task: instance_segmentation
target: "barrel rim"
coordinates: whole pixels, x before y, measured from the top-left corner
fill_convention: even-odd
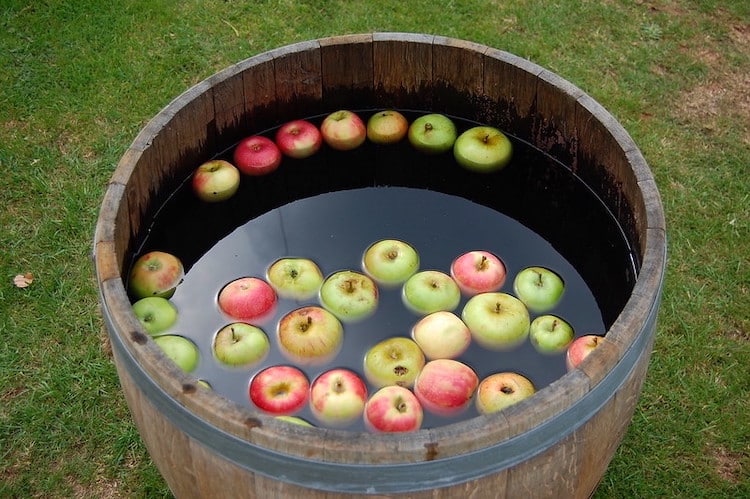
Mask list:
[[[479,431],[488,436],[484,441],[507,442],[534,429],[586,399],[586,395],[606,380],[631,350],[636,340],[648,334],[645,330],[650,317],[628,312],[634,310],[654,310],[659,301],[666,262],[666,231],[663,209],[652,173],[638,148],[619,122],[603,107],[572,83],[532,62],[504,51],[479,44],[442,36],[407,33],[374,33],[370,34],[337,36],[295,43],[253,56],[202,81],[178,96],[157,114],[141,131],[123,156],[105,193],[103,205],[124,209],[128,202],[125,191],[132,170],[159,130],[181,110],[193,103],[197,95],[217,82],[251,69],[256,65],[315,47],[319,48],[354,41],[365,43],[401,42],[425,44],[446,43],[467,50],[481,51],[482,55],[516,67],[546,82],[575,101],[582,111],[601,121],[621,145],[646,199],[646,232],[642,249],[642,261],[631,297],[606,335],[612,338],[610,351],[595,351],[582,365],[528,399],[505,411],[442,427],[421,430],[410,435],[409,448],[404,448],[402,435],[357,433],[344,430],[296,428],[290,433],[288,425],[266,415],[255,413],[212,392],[194,389],[196,380],[173,365],[156,346],[129,311],[130,304],[120,273],[122,244],[115,233],[123,222],[114,210],[100,212],[95,231],[94,263],[100,291],[100,303],[106,316],[114,317],[108,327],[111,338],[118,339],[149,376],[159,379],[165,395],[203,419],[212,426],[254,445],[271,450],[285,447],[287,454],[304,455],[309,447],[320,443],[321,434],[335,447],[337,442],[382,455],[374,459],[392,458],[410,460],[415,459],[411,452],[419,453],[425,463],[436,457],[430,453],[436,443],[452,439],[465,446],[464,434],[474,438]],[[538,418],[529,420],[525,410],[543,398],[560,401],[562,393],[579,393],[583,396],[567,405],[552,409]],[[332,455],[317,455],[314,459],[330,463],[339,459]],[[278,438],[282,430],[290,436]]]

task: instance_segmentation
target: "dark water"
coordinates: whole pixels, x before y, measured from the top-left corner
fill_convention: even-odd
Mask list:
[[[170,332],[193,338],[203,355],[195,376],[207,380],[216,392],[251,408],[246,389],[253,374],[265,366],[287,362],[275,344],[275,323],[282,314],[301,305],[318,303],[281,300],[274,316],[261,325],[271,339],[272,349],[265,362],[250,369],[228,369],[215,363],[210,350],[214,333],[230,321],[219,310],[215,298],[224,284],[240,276],[264,276],[266,268],[279,257],[296,256],[314,259],[325,275],[341,269],[361,270],[362,253],[372,242],[384,238],[401,238],[414,246],[421,256],[420,268],[448,271],[451,260],[464,251],[486,248],[503,258],[509,274],[502,291],[512,293],[513,276],[528,265],[548,266],[558,272],[566,282],[566,293],[553,312],[570,322],[577,334],[604,333],[624,305],[634,281],[634,260],[620,228],[598,198],[567,169],[530,146],[514,140],[514,160],[502,171],[491,175],[474,174],[458,167],[450,154],[432,158],[412,150],[407,143],[391,146],[365,145],[350,153],[326,150],[307,160],[285,160],[278,171],[265,177],[244,177],[238,194],[225,203],[207,204],[197,201],[186,185],[176,191],[157,212],[137,254],[154,248],[171,252],[182,258],[188,273],[172,299],[179,311],[178,322]],[[304,369],[311,380],[330,367],[347,367],[361,373],[364,351],[387,336],[407,335],[419,317],[403,306],[399,289],[381,288],[377,312],[362,322],[345,325],[344,348],[331,364]],[[539,390],[565,373],[564,355],[540,355],[528,342],[509,352],[494,352],[472,345],[460,359],[473,367],[481,378],[497,371],[516,371],[528,376]],[[432,427],[477,415],[472,405],[458,417],[446,418],[425,413],[424,427]],[[317,423],[307,410],[298,415]],[[347,428],[362,431],[361,421]],[[459,130],[472,124],[458,120]],[[460,315],[464,297],[455,312]]]

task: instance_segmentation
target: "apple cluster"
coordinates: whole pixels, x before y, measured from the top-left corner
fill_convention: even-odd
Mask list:
[[[461,413],[473,402],[479,414],[494,413],[532,395],[536,389],[530,380],[518,372],[493,372],[482,379],[463,357],[472,343],[490,351],[508,351],[528,340],[538,352],[547,355],[565,354],[567,369],[575,369],[604,337],[589,334],[576,338],[572,325],[551,312],[564,296],[565,283],[555,271],[539,266],[523,268],[514,275],[512,293],[503,291],[509,273],[501,257],[487,250],[471,250],[457,256],[445,269],[421,269],[419,253],[411,244],[398,239],[379,239],[362,252],[361,268],[338,270],[326,276],[312,258],[285,256],[270,263],[262,276],[241,276],[223,285],[216,295],[216,304],[229,322],[214,334],[210,343],[214,361],[227,368],[250,369],[248,397],[257,409],[292,423],[313,425],[297,414],[306,407],[318,422],[329,427],[343,427],[360,418],[371,431],[394,432],[419,430],[425,411],[448,418]],[[459,134],[451,118],[435,113],[421,115],[410,124],[398,110],[377,111],[365,122],[353,111],[341,110],[327,115],[319,126],[301,118],[279,126],[273,138],[255,134],[240,141],[233,151],[232,162],[218,158],[199,165],[192,177],[192,189],[202,201],[219,202],[231,198],[239,188],[241,176],[267,175],[279,168],[284,157],[300,160],[310,157],[324,146],[340,152],[357,148],[367,140],[384,146],[406,139],[416,150],[428,154],[452,153],[458,165],[475,172],[493,172],[505,167],[512,157],[512,144],[502,132],[490,126],[476,126]],[[128,279],[134,314],[159,347],[184,371],[192,372],[200,365],[200,350],[192,340],[171,332],[179,313],[170,299],[184,277],[184,267],[177,256],[160,251],[152,251],[135,260]],[[363,354],[361,371],[331,366],[342,348],[348,325],[371,318],[377,310],[381,292],[398,292],[405,307],[416,315],[409,334],[397,334],[370,346]],[[287,360],[286,364],[263,365],[273,347]],[[279,316],[272,338],[264,330],[271,318]],[[281,301],[297,303],[294,308],[277,315]],[[305,370],[326,369],[311,381]]]
[[[410,124],[403,114],[395,110],[388,109],[373,113],[365,123],[355,111],[339,110],[331,113],[324,118],[319,127],[306,119],[298,119],[285,123],[278,128],[273,138],[258,134],[243,138],[234,148],[231,162],[224,159],[212,159],[198,166],[192,177],[192,187],[197,197],[206,202],[220,202],[231,198],[239,189],[242,174],[253,177],[268,174],[278,169],[284,157],[300,160],[310,157],[319,151],[324,143],[333,150],[345,151],[357,148],[367,140],[379,145],[394,144],[406,138],[414,148],[426,154],[441,154],[452,150],[457,163],[467,169],[476,172],[490,172],[499,170],[508,164],[512,156],[512,144],[508,137],[497,128],[487,125],[475,126],[459,134],[456,125],[450,117],[437,113],[426,114],[418,117]]]

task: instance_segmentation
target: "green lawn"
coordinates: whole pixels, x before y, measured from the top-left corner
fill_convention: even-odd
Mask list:
[[[636,140],[654,172],[667,211],[669,262],[659,327],[648,377],[632,424],[597,493],[597,497],[750,497],[750,244],[750,3],[737,0],[473,1],[276,1],[54,0],[38,1],[4,0],[0,6],[0,334],[0,497],[157,497],[170,495],[131,423],[102,334],[91,255],[93,232],[102,194],[120,156],[146,122],[178,94],[217,71],[257,53],[294,42],[337,34],[382,31],[424,32],[471,40],[512,52],[552,70],[586,91],[615,115]],[[13,277],[30,272],[34,279],[26,289],[14,286]]]

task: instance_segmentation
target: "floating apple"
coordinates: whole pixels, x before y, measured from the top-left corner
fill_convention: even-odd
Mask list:
[[[473,339],[483,347],[493,350],[508,350],[522,343],[528,335],[530,324],[530,317],[525,305],[515,297],[506,293],[498,292],[477,294],[468,300],[462,311],[462,319],[470,329]]]
[[[322,272],[316,263],[310,259],[286,257],[277,260],[268,267],[266,275],[267,280],[280,297],[300,300],[305,300],[316,296],[324,279]]]
[[[477,394],[475,402],[478,412],[482,414],[488,414],[497,412],[524,399],[529,397],[535,393],[535,388],[532,382],[527,378],[519,373],[511,372],[502,372],[489,375],[481,381],[477,390]]]
[[[391,385],[397,385],[405,387],[409,387],[413,385],[415,379],[425,364],[425,356],[416,342],[408,338],[400,336],[395,336],[386,339],[369,348],[365,354],[363,365],[364,376],[373,386],[380,387]]]
[[[402,297],[406,306],[415,312],[421,314],[427,314],[441,310],[452,311],[458,306],[461,298],[461,290],[453,279],[445,273],[437,270],[424,270],[413,275],[403,284]]]
[[[408,139],[412,146],[423,153],[432,154],[438,154],[446,152],[452,148],[457,137],[457,130],[453,120],[443,114],[435,113],[420,116],[413,121],[410,126],[408,132]]]
[[[159,296],[165,298],[170,298],[184,278],[184,269],[182,263],[175,255],[161,251],[151,251],[140,256],[132,266],[129,278],[129,288],[131,295],[138,299],[150,296]]]
[[[256,323],[266,320],[274,311],[277,301],[277,296],[274,290],[265,280],[255,277],[243,277],[231,281],[222,288],[218,296],[218,304],[222,311],[234,319]]]
[[[330,426],[338,427],[347,425],[361,417],[368,397],[367,387],[362,379],[353,371],[343,368],[335,368],[322,373],[312,382],[310,394],[310,407],[313,414],[320,421]]]
[[[375,113],[368,119],[367,126],[367,136],[370,141],[377,144],[392,144],[401,141],[408,133],[409,124],[404,115],[397,111],[389,109]]]
[[[273,365],[258,372],[251,380],[249,388],[249,399],[261,410],[272,415],[292,415],[304,407],[308,400],[310,383],[306,375],[299,369],[293,366],[283,365]]]
[[[367,136],[366,125],[358,115],[351,111],[347,110],[339,110],[328,115],[321,124],[320,130],[324,140],[327,145],[336,150],[345,151],[354,149],[360,146],[365,140]]]
[[[420,403],[416,397],[409,389],[396,385],[382,387],[370,397],[364,408],[364,420],[366,425],[371,431],[380,432],[409,432],[419,430],[423,420],[423,411]]]
[[[547,314],[536,317],[530,324],[529,337],[530,341],[536,350],[545,354],[555,354],[564,352],[573,340],[574,336],[574,331],[571,325],[563,319],[554,315]]]
[[[259,327],[243,322],[236,322],[222,327],[215,335],[212,347],[216,359],[224,365],[235,367],[246,367],[260,362],[265,359],[270,349],[270,342],[265,332]]]
[[[211,160],[200,165],[193,174],[191,185],[194,192],[201,200],[208,202],[219,202],[231,198],[237,191],[240,184],[240,171],[226,160]]]
[[[343,327],[340,321],[330,312],[320,307],[311,305],[292,310],[283,316],[278,322],[277,331],[278,342],[280,350],[288,359],[301,365],[321,365],[333,359],[341,349],[343,341]]]
[[[158,296],[149,296],[136,301],[132,306],[133,312],[145,329],[151,335],[156,335],[165,331],[171,327],[176,322],[178,315],[177,308],[168,299]]]
[[[168,334],[155,337],[154,342],[158,345],[168,358],[172,360],[179,368],[188,373],[192,372],[197,367],[200,356],[197,346],[190,340],[184,336]]]
[[[396,239],[383,239],[372,244],[365,251],[363,257],[363,267],[366,273],[379,283],[386,285],[402,284],[418,270],[420,261],[418,253],[409,243]]]
[[[508,164],[512,155],[512,144],[506,135],[496,128],[489,126],[477,126],[464,131],[456,140],[453,146],[454,156],[458,164],[469,170],[484,173],[500,170]]]
[[[474,295],[480,293],[500,290],[505,281],[506,277],[506,268],[501,259],[491,252],[483,250],[474,250],[462,254],[453,261],[450,268],[451,275],[458,285],[462,292],[468,295]]]
[[[587,334],[574,339],[567,348],[566,355],[566,365],[568,370],[572,370],[578,367],[585,358],[605,340],[604,336],[592,334]]]
[[[373,314],[377,307],[379,294],[377,285],[368,275],[352,270],[342,270],[329,275],[321,285],[319,293],[321,304],[342,321],[357,321],[365,318]]]
[[[276,417],[275,415],[276,419],[283,421],[301,426],[308,427],[315,427],[310,422],[298,416],[284,415],[280,415]]]
[[[467,350],[471,342],[472,337],[469,329],[463,321],[453,313],[448,311],[438,311],[427,315],[418,321],[412,328],[411,336],[423,352],[427,359],[450,358],[457,358]]]
[[[243,173],[247,175],[254,176],[266,175],[276,170],[282,162],[282,154],[275,142],[267,137],[259,135],[255,135],[242,139],[237,145],[233,154],[233,161],[235,166]]]
[[[320,130],[313,124],[307,120],[297,119],[286,123],[279,128],[275,136],[275,141],[282,154],[295,159],[303,159],[312,156],[321,148],[323,140]]]
[[[543,313],[550,310],[556,306],[562,297],[564,290],[564,283],[561,277],[556,273],[550,269],[537,266],[533,266],[522,269],[515,277],[513,286],[515,295],[531,310],[538,313]]]
[[[453,359],[436,359],[427,362],[415,381],[414,392],[423,408],[438,415],[445,416],[454,415],[467,407],[478,386],[479,380],[474,370],[466,364]]]

